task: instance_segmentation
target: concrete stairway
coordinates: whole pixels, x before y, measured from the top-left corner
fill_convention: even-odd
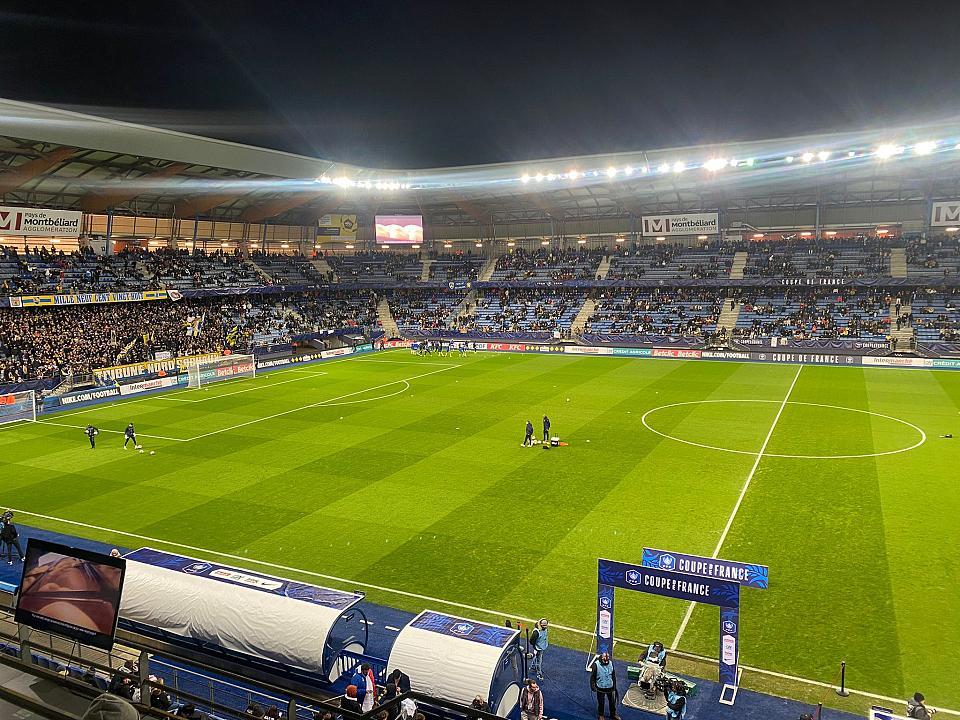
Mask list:
[[[478,281],[489,281],[496,267],[497,258],[495,257],[486,261],[480,271],[478,277]]]
[[[732,337],[734,328],[740,313],[741,305],[735,301],[731,308],[731,299],[724,299],[724,304],[718,319],[717,326],[718,333],[721,328],[725,328],[727,337]]]
[[[595,299],[587,298],[575,317],[571,324],[571,334],[575,336],[582,334],[588,321],[595,311],[597,303]]]
[[[604,256],[597,270],[597,276],[601,279],[606,279],[610,269],[611,261],[610,256]]]
[[[380,298],[377,307],[377,314],[381,325],[387,337],[400,337],[400,333],[396,322],[386,298]]]
[[[310,263],[325,279],[329,276],[328,274],[334,271],[323,256],[319,256],[311,258]],[[340,280],[337,275],[333,273],[333,278],[332,282],[336,283]]]
[[[421,282],[426,282],[430,280],[430,268],[433,262],[434,261],[426,257],[423,261],[420,279]]]
[[[894,278],[903,278],[907,277],[907,266],[905,248],[892,248],[890,256],[890,275]]]
[[[891,340],[896,341],[894,349],[898,351],[910,350],[915,334],[912,324],[905,324],[898,331],[896,323],[897,313],[895,300],[889,305],[889,314],[891,322],[890,329]],[[903,315],[912,313],[912,307],[910,303],[901,302],[899,314]]]
[[[730,279],[743,279],[744,275],[744,271],[747,261],[748,255],[746,251],[739,251],[735,253],[732,263],[730,273]]]
[[[265,269],[260,266],[251,258],[247,258],[247,261],[264,281],[272,284],[275,280]]]
[[[446,323],[448,327],[454,327],[458,318],[464,315],[474,317],[477,305],[477,291],[471,290],[455,308],[451,312],[446,319]]]

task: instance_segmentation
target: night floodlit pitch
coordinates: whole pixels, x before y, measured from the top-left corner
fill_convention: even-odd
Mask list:
[[[353,589],[364,583],[525,617],[549,616],[555,624],[593,629],[598,556],[638,563],[643,545],[711,556],[722,539],[721,557],[770,565],[770,590],[743,590],[742,663],[832,683],[841,659],[847,660],[850,687],[903,697],[921,688],[943,706],[960,706],[960,574],[960,493],[957,482],[960,441],[938,437],[960,433],[960,372],[501,354],[419,358],[403,350],[264,373],[256,378],[66,412],[0,431],[0,503],[50,518],[21,516],[20,521],[129,546],[170,541],[185,554],[202,554],[198,547],[251,559],[250,567],[295,576],[293,568],[348,579],[345,584],[307,574],[300,579]],[[683,625],[681,648],[716,657],[716,608],[699,605],[685,624],[686,603],[625,592],[618,599],[618,637],[672,642]],[[544,411],[567,446],[546,451],[520,447],[527,418],[539,430]],[[371,600],[411,609],[444,605],[367,587]],[[149,455],[122,451],[122,429],[133,420]],[[102,429],[96,452],[89,449],[82,428],[90,421]],[[569,634],[570,641],[586,650],[590,639]],[[90,526],[143,535],[148,541]],[[618,645],[631,661],[637,649]],[[475,610],[459,610],[469,616],[491,619]]]

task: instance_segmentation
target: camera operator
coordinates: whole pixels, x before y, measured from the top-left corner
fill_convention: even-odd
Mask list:
[[[907,716],[916,720],[929,720],[936,710],[932,708],[928,708],[925,704],[925,697],[921,692],[916,692],[912,699],[908,700],[907,707]]]
[[[665,669],[666,665],[667,654],[663,643],[659,641],[656,641],[649,645],[646,652],[642,658],[641,656],[641,662],[653,662],[658,664],[661,668]]]
[[[665,694],[667,702],[666,713],[667,720],[684,720],[686,711],[686,697],[687,689],[685,684],[682,680],[676,679],[669,685]]]

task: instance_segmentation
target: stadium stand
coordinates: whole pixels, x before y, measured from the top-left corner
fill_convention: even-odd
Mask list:
[[[365,286],[378,286],[386,284],[413,284],[419,281],[422,269],[422,259],[420,255],[402,254],[383,251],[361,252],[350,255],[328,255],[326,260],[342,281],[352,281]]]
[[[906,244],[907,270],[908,277],[925,276],[941,276],[945,278],[960,276],[960,238],[943,235],[927,239],[914,239]]]
[[[447,292],[432,290],[404,290],[395,292],[389,299],[391,310],[401,332],[444,329],[447,327],[447,321],[463,299],[465,293]]]
[[[883,341],[889,333],[890,321],[888,310],[889,298],[874,290],[858,291],[854,289],[843,292],[828,290],[792,289],[781,292],[758,292],[746,296],[741,300],[742,308],[734,330],[734,337],[791,337],[795,339],[830,338],[853,338]]]
[[[537,279],[557,281],[570,280],[589,280],[595,278],[597,269],[604,255],[603,251],[581,249],[575,250],[565,250],[541,248],[532,252],[517,247],[513,252],[502,255],[497,261],[491,280],[528,280]]]
[[[912,324],[919,342],[941,341],[950,342],[960,342],[960,293],[956,287],[948,291],[928,291],[915,295],[912,305]]]
[[[322,285],[328,280],[311,263],[309,259],[301,255],[291,255],[257,252],[251,254],[251,258],[256,265],[270,276],[274,283],[282,285]]]
[[[732,245],[719,246],[715,244],[693,248],[677,244],[646,246],[633,244],[628,248],[624,247],[611,258],[611,265],[606,279],[620,280],[645,278],[654,280],[695,279],[717,278],[729,276],[736,248]]]
[[[484,262],[483,258],[478,258],[468,254],[440,254],[432,253],[430,257],[431,261],[429,272],[430,279],[442,282],[458,280],[467,281],[475,281]]]
[[[520,332],[529,331],[542,333],[567,332],[584,299],[584,292],[540,289],[513,289],[508,288],[495,292],[487,292],[477,299],[476,316],[465,328],[485,332]]]
[[[649,335],[672,335],[688,337],[696,337],[711,333],[715,330],[722,300],[716,291],[689,289],[658,290],[621,289],[600,293],[594,312],[587,322],[584,332],[592,336]]]

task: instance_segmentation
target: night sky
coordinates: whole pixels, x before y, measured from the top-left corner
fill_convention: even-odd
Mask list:
[[[351,1],[130,2],[5,2],[0,9],[0,95],[367,166],[415,168],[518,160],[885,126],[960,116],[960,3],[792,2],[698,4],[679,1],[509,3],[450,1],[442,3]]]

